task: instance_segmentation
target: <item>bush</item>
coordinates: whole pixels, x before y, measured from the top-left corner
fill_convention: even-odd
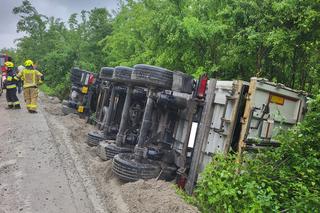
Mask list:
[[[299,124],[294,128],[278,136],[282,145],[278,149],[262,151],[254,155],[252,154],[244,153],[242,164],[236,163],[236,156],[230,154],[226,156],[218,155],[214,156],[213,161],[209,164],[201,175],[194,196],[190,199],[202,212],[308,212],[320,212],[320,124],[319,120],[320,116],[320,94],[309,104],[309,111],[303,122]]]
[[[42,84],[40,87],[40,90],[46,94],[50,96],[54,96],[55,95],[55,91],[46,84]]]
[[[68,81],[64,81],[64,82],[58,84],[54,87],[51,87],[46,84],[44,84],[40,86],[40,90],[42,91],[46,94],[50,96],[55,96],[62,100],[68,97],[70,90],[70,83]]]

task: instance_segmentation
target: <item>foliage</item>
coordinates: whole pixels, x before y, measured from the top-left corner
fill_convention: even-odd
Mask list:
[[[13,9],[13,13],[20,17],[17,27],[17,31],[27,33],[24,37],[17,40],[17,48],[14,61],[21,63],[27,58],[33,59],[38,65],[39,69],[45,73],[47,85],[55,90],[57,84],[66,82],[68,70],[74,65],[92,71],[97,71],[103,66],[116,66],[121,65],[132,66],[138,63],[144,63],[162,66],[172,70],[179,70],[197,76],[207,71],[212,78],[229,79],[238,78],[246,80],[253,76],[265,77],[271,80],[284,83],[294,88],[313,92],[319,90],[320,50],[320,8],[319,0],[263,0],[229,0],[225,1],[215,0],[136,0],[120,0],[121,7],[113,16],[104,8],[96,8],[90,11],[83,11],[79,14],[72,14],[67,23],[62,22],[59,18],[46,16],[38,13],[28,0],[23,0],[22,5]]]
[[[41,85],[40,86],[40,90],[44,92],[46,94],[50,96],[55,96],[56,94],[54,90],[46,85],[47,84],[43,84]]]
[[[47,17],[38,13],[28,0],[24,0],[21,5],[13,9],[14,14],[19,15],[20,19],[17,25],[17,31],[26,33],[26,36],[17,40],[17,48],[14,54],[14,58],[16,65],[23,64],[24,60],[31,59],[36,63],[39,70],[44,73],[46,85],[45,90],[61,97],[66,95],[70,86],[69,75],[69,71],[74,65],[84,69],[96,72],[104,65],[104,58],[101,47],[99,47],[98,42],[111,33],[111,16],[105,8],[96,8],[90,11],[82,11],[81,14],[72,14],[69,19],[67,25],[58,18],[52,17]]]
[[[133,65],[137,63],[148,63],[162,66],[174,70],[180,70],[197,76],[205,71],[211,75],[224,79],[240,78],[246,80],[255,75],[268,78],[280,82],[285,82],[289,86],[310,91],[319,87],[318,81],[314,79],[319,79],[320,15],[319,1],[281,0],[230,0],[226,1],[212,0],[183,0],[179,1],[167,0],[142,0],[138,1],[130,1],[121,8],[114,21],[112,34],[104,39],[104,53],[107,58],[107,62],[112,65]]]
[[[282,133],[278,138],[281,143],[281,147],[275,150],[263,151],[255,155],[246,153],[244,156],[244,163],[236,163],[236,157],[232,154],[225,156],[220,155],[214,156],[213,160],[206,168],[201,177],[195,192],[195,197],[188,197],[204,212],[308,212],[319,212],[320,206],[320,136],[319,131],[320,127],[320,123],[317,122],[320,116],[320,95],[318,95],[315,100],[310,103],[309,111],[304,121],[295,128],[287,132]]]

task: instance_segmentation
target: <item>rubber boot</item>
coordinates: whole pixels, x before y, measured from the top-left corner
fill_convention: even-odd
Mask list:
[[[20,104],[18,104],[14,106],[14,109],[21,109],[21,108]]]

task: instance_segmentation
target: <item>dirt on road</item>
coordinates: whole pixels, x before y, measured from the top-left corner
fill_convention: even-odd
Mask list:
[[[5,103],[4,98],[0,97],[0,198],[0,213],[5,212],[113,212],[121,213],[138,212],[187,212],[199,212],[196,208],[187,204],[177,195],[173,184],[163,181],[151,180],[145,181],[141,180],[133,183],[124,183],[112,174],[112,161],[103,161],[97,156],[95,147],[89,147],[86,143],[87,133],[94,130],[93,126],[86,123],[85,119],[81,119],[75,114],[66,115],[61,114],[61,105],[58,99],[41,95],[40,112],[35,115],[28,114],[26,110],[14,111],[9,112],[10,116],[6,116],[7,112],[3,108]],[[24,134],[31,128],[31,134],[36,134],[37,138],[30,137],[31,148],[26,144]],[[30,173],[37,169],[38,163],[45,168],[46,172],[34,172],[37,178],[30,178]],[[40,210],[39,205],[46,206],[46,211]],[[25,163],[17,162],[21,159]],[[40,195],[34,196],[38,191]],[[35,127],[34,122],[39,122]],[[28,190],[23,189],[27,185]],[[53,204],[54,199],[58,200]]]
[[[83,212],[104,212],[103,206],[92,202],[88,196],[87,189],[83,183],[82,178],[75,167],[64,163],[70,159],[64,150],[62,144],[55,140],[55,133],[49,126],[44,112],[40,109],[39,114],[32,114],[28,113],[24,105],[22,110],[5,110],[6,104],[5,97],[1,96],[0,99],[0,213],[23,212],[68,212],[72,213]],[[22,100],[21,95],[18,99]]]

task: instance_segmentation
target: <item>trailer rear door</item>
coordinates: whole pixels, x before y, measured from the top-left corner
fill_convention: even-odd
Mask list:
[[[260,79],[253,77],[255,78],[251,78],[244,115],[243,114],[241,133],[239,140],[239,147],[240,153],[244,150],[252,150],[272,146],[278,146],[280,145],[272,138],[283,129],[287,129],[297,124],[303,118],[306,107],[306,95],[304,92],[291,89],[281,84],[275,84],[264,79]]]

